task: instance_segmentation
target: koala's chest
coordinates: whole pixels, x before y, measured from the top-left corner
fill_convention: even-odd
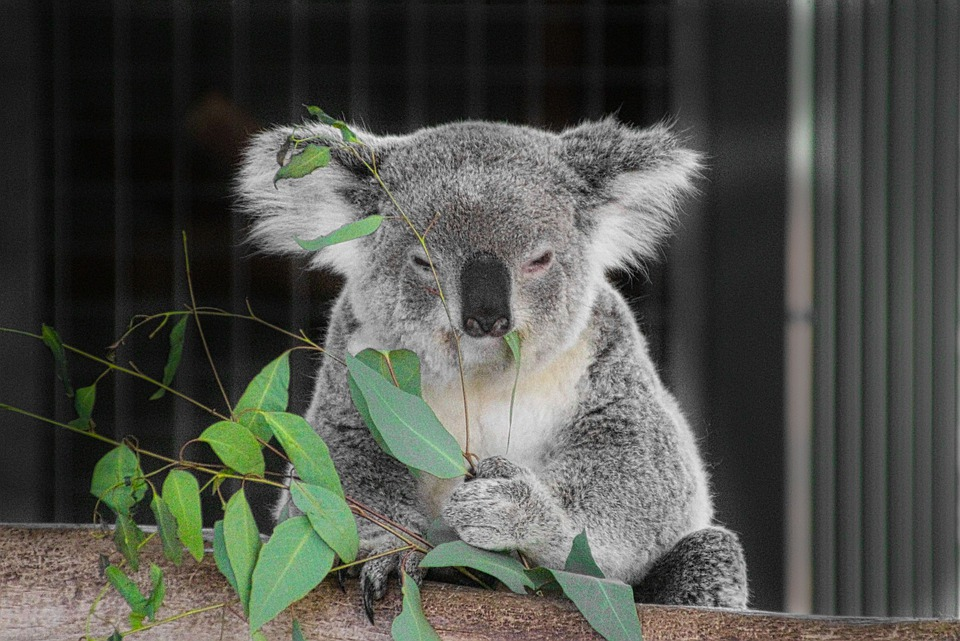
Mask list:
[[[586,346],[581,343],[546,367],[534,372],[522,370],[517,383],[511,418],[511,396],[513,392],[515,371],[493,378],[467,378],[466,392],[469,421],[469,450],[481,459],[499,455],[535,471],[546,463],[557,432],[575,417],[579,402],[578,387],[588,364]],[[440,388],[424,386],[423,395],[443,424],[464,449],[467,445],[467,433],[464,415],[464,400],[459,381]],[[425,476],[421,484],[421,494],[432,517],[438,516],[443,503],[459,481],[445,481]]]

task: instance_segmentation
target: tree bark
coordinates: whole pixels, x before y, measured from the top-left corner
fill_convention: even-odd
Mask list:
[[[109,536],[90,528],[64,526],[46,527],[0,526],[0,638],[11,641],[36,641],[40,639],[82,639],[88,632],[94,637],[108,637],[114,630],[127,631],[129,608],[112,588],[106,591],[100,560],[120,561]],[[829,618],[699,608],[638,605],[645,641],[693,639],[714,640],[858,639],[883,640],[960,639],[960,621]],[[537,639],[542,640],[600,639],[569,602],[558,598],[528,596],[428,582],[422,590],[426,615],[443,639],[468,641]],[[133,638],[245,641],[250,637],[238,603],[208,554],[199,565],[187,555],[179,568],[162,559],[158,545],[148,544],[143,552],[140,571],[135,577],[144,590],[150,585],[147,573],[151,561],[163,567],[167,594],[159,615],[160,619],[224,602],[226,606],[178,619],[137,633]],[[392,589],[376,607],[376,625],[370,625],[363,613],[357,582],[351,579],[342,593],[334,580],[327,580],[310,595],[263,629],[270,640],[290,639],[291,619],[297,617],[309,641],[330,640],[385,641],[390,639],[390,623],[400,608],[399,589]]]

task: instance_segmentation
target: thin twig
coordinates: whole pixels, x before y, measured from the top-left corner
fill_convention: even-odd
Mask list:
[[[196,303],[192,281],[191,270],[188,251],[188,246],[186,232],[182,232],[185,264],[188,289],[194,314],[193,314],[203,347],[210,365],[213,376],[221,392],[227,408],[228,413],[232,414],[232,407],[227,393],[222,382],[203,332],[202,324],[199,316],[196,312]]]

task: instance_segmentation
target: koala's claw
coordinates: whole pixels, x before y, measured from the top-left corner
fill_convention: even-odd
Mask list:
[[[370,623],[374,625],[374,603],[382,598],[386,593],[389,583],[390,576],[394,573],[399,574],[399,568],[419,584],[421,583],[426,570],[419,567],[420,560],[424,557],[422,553],[413,551],[402,553],[397,553],[374,559],[365,563],[360,570],[361,588],[364,611]]]
[[[363,590],[363,603],[364,611],[368,620],[371,625],[375,625],[373,605],[374,599],[372,591],[364,587]]]
[[[336,575],[339,588],[340,588],[341,592],[345,593],[346,591],[345,581],[347,573],[346,569],[338,570]]]

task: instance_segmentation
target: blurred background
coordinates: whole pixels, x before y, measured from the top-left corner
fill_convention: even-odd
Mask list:
[[[254,256],[242,243],[244,222],[231,212],[230,182],[245,138],[262,126],[299,120],[310,103],[379,133],[400,133],[425,125],[472,117],[559,128],[611,113],[640,126],[668,119],[709,159],[699,198],[686,204],[681,228],[650,272],[613,275],[633,306],[668,385],[677,393],[699,436],[712,476],[719,520],[740,534],[746,549],[754,608],[833,614],[956,616],[958,612],[958,55],[958,4],[944,2],[666,1],[513,2],[341,1],[38,1],[0,3],[0,207],[0,325],[38,333],[42,322],[55,326],[65,341],[102,357],[135,315],[182,308],[188,301],[181,231],[186,231],[197,303],[243,313],[247,304],[270,322],[322,338],[326,312],[341,283],[330,273],[302,271],[304,261]],[[0,412],[0,522],[90,522],[94,505],[88,479],[104,445],[14,413]],[[147,399],[155,390],[133,379],[109,375],[99,382],[94,417],[98,431],[171,455],[212,421],[187,403]],[[76,415],[54,374],[51,353],[37,340],[0,333],[0,401],[67,422]],[[250,323],[210,319],[205,325],[214,359],[233,399],[260,368],[290,344],[289,339]],[[214,406],[219,396],[192,324],[175,386]],[[159,377],[169,345],[166,328],[151,340],[147,329],[126,340],[116,358]],[[314,361],[295,353],[291,408],[305,410]],[[70,373],[77,387],[91,383],[103,368],[70,356]],[[206,457],[206,446],[190,445],[188,456]]]

